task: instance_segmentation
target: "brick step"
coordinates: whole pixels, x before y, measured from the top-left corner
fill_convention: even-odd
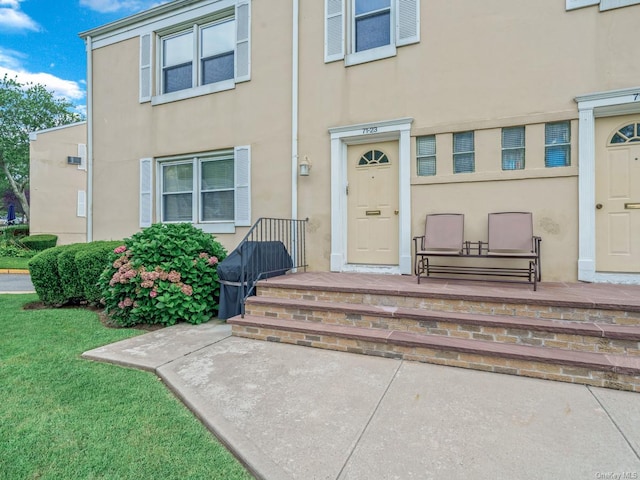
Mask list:
[[[554,319],[427,310],[419,308],[412,308],[329,302],[259,296],[248,298],[246,305],[246,314],[289,320],[305,321],[363,328],[374,328],[488,341],[565,349],[579,351],[640,355],[640,326]]]
[[[590,302],[582,298],[572,298],[569,293],[566,298],[558,298],[558,294],[545,294],[544,289],[538,293],[507,290],[489,290],[484,294],[480,294],[475,291],[469,294],[459,291],[413,291],[414,284],[406,285],[406,289],[394,288],[377,288],[371,285],[353,285],[301,284],[289,283],[279,277],[258,283],[257,298],[270,298],[287,299],[303,301],[404,308],[412,308],[437,312],[463,312],[476,314],[564,320],[591,323],[634,326],[640,327],[640,310],[637,306],[605,301]]]
[[[372,355],[510,374],[627,390],[640,391],[640,356],[618,355],[603,353],[583,352],[553,348],[492,342],[483,340],[458,338],[401,331],[328,324],[298,320],[291,320],[251,315],[229,319],[234,335],[251,338],[356,353]]]

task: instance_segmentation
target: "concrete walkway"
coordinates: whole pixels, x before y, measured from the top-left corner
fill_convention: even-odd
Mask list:
[[[4,270],[0,270],[0,293],[32,293],[35,291],[32,283],[30,277],[28,270],[2,269]]]
[[[374,357],[230,337],[230,326],[212,322],[198,326],[176,325],[84,353],[85,358],[154,371],[257,477],[272,480],[301,479],[494,479],[640,479],[640,394]]]

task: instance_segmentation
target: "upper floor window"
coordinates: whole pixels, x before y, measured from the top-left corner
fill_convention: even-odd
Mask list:
[[[387,45],[391,43],[391,0],[355,0],[355,11],[353,25],[355,44],[355,51],[358,52]]]
[[[453,133],[453,167],[454,174],[459,173],[471,173],[475,171],[474,133],[473,131]]]
[[[555,167],[570,166],[570,154],[571,126],[569,121],[558,122],[545,124],[545,167]]]
[[[232,18],[204,26],[195,25],[192,29],[172,35],[162,39],[162,93],[169,93],[180,90],[232,79],[234,75],[235,20]]]
[[[236,0],[235,6],[229,7],[211,14],[201,20],[196,20],[184,28],[170,27],[163,32],[143,34],[140,38],[140,102],[161,103],[234,88],[235,83],[250,80],[250,0]],[[154,37],[157,55],[155,61],[152,57]],[[151,71],[156,71],[157,75],[152,75]]]
[[[436,139],[435,135],[417,137],[416,142],[417,164],[417,176],[431,176],[436,175]]]
[[[420,42],[420,0],[325,0],[325,62],[344,59],[347,66],[394,56],[396,52],[396,47]]]
[[[524,169],[525,159],[525,126],[502,128],[502,170],[513,170]]]

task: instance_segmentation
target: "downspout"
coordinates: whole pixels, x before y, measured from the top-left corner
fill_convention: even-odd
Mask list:
[[[93,119],[92,104],[93,96],[92,56],[92,40],[91,36],[87,36],[86,40],[87,56],[87,147],[87,233],[86,231],[87,242],[93,241]]]
[[[298,84],[299,80],[298,63],[298,56],[299,40],[298,36],[299,32],[299,0],[293,0],[292,46],[292,116],[291,120],[292,126],[292,131],[291,135],[292,143],[291,149],[292,153],[291,162],[291,187],[292,191],[291,204],[291,219],[298,219],[298,115]]]

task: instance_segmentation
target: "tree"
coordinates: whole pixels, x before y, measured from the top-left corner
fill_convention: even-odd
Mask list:
[[[29,133],[37,131],[73,123],[83,119],[80,115],[71,111],[73,105],[64,99],[58,99],[41,84],[23,84],[5,75],[0,82],[0,168],[27,219],[29,218],[29,205],[26,193],[29,181]]]

